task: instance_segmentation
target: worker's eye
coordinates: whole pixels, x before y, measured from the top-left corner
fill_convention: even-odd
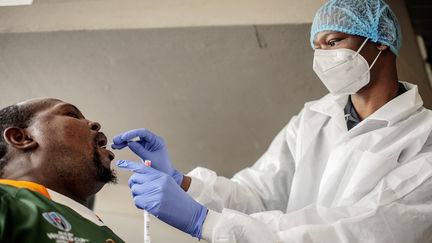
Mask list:
[[[338,42],[341,40],[339,39],[332,39],[328,41],[327,44],[332,47],[333,47],[338,44]]]

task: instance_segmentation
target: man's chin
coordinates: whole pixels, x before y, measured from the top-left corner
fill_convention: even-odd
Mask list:
[[[101,167],[98,171],[98,175],[97,176],[99,181],[105,183],[109,183],[116,184],[117,182],[117,178],[116,174],[114,170],[108,169],[104,167],[103,166],[103,170]]]
[[[117,179],[115,171],[110,168],[109,164],[109,162],[107,166],[105,166],[97,149],[95,149],[94,152],[94,159],[93,159],[96,169],[97,177],[98,181],[105,183],[111,183],[115,184],[117,183]]]

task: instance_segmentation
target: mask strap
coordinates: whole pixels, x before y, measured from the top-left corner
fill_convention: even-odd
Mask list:
[[[380,51],[370,66],[368,70],[369,71],[370,71],[378,59],[380,55],[382,52],[382,50],[380,50]]]
[[[365,71],[365,73],[363,75],[367,74],[369,71],[370,73],[370,71],[378,59],[380,55],[382,52],[382,50],[380,50],[380,51],[374,60],[369,67],[367,71]]]
[[[369,39],[370,38],[366,38],[365,40],[360,47],[356,53],[355,56],[357,56],[363,48]]]

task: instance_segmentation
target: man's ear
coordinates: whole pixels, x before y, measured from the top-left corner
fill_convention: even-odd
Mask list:
[[[36,148],[38,144],[28,135],[26,129],[14,127],[8,127],[10,128],[6,128],[3,135],[6,142],[13,147],[19,150],[23,150],[27,151],[27,150]]]

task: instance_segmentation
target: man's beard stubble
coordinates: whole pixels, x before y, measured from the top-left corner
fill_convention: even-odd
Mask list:
[[[107,168],[104,166],[101,160],[100,155],[98,152],[98,148],[99,147],[95,146],[94,151],[93,160],[95,164],[96,171],[96,175],[98,180],[104,183],[117,183],[117,178],[114,170]]]

